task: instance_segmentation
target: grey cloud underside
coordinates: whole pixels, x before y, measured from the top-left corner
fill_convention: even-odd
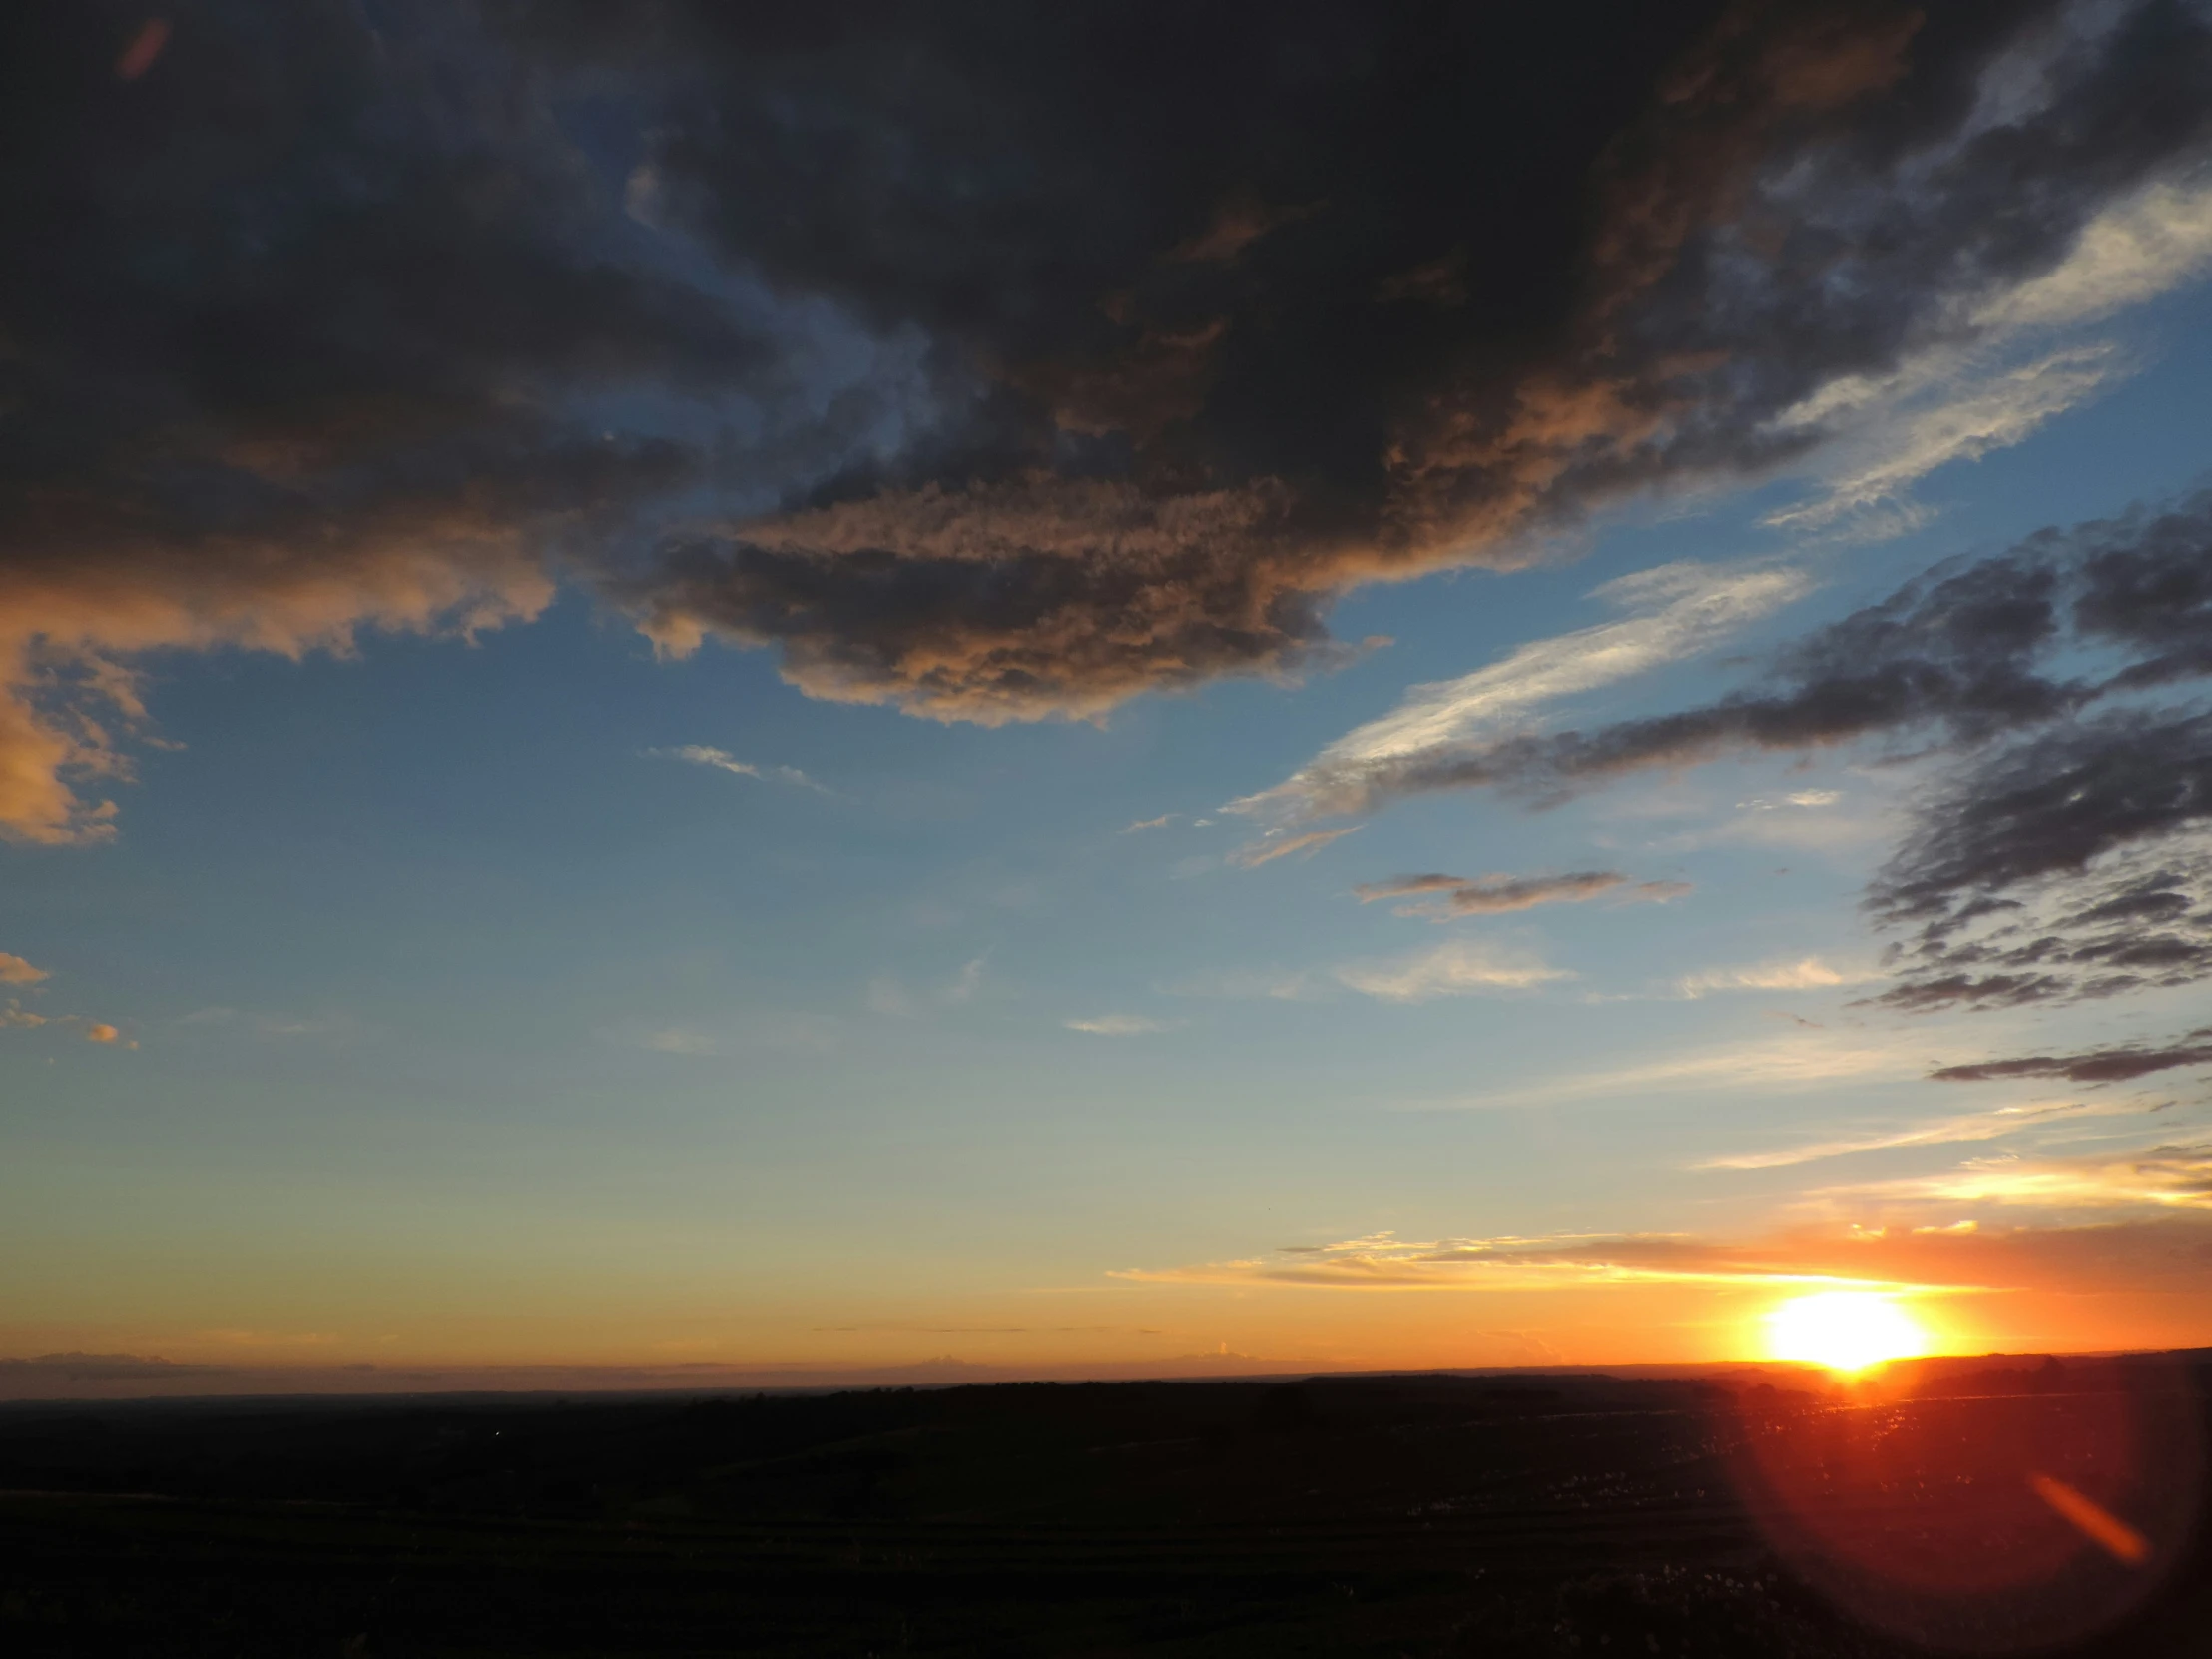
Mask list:
[[[1988,755],[1941,798],[1922,809],[1920,827],[1881,874],[1868,899],[1878,920],[1914,929],[1892,952],[1900,982],[1875,1000],[1905,1009],[2017,1005],[2187,984],[2212,975],[2212,849],[2203,830],[2212,817],[2212,715],[2130,710],[2070,725]]]
[[[2212,495],[2173,508],[2039,534],[1996,558],[1942,567],[1780,653],[1768,687],[1666,715],[1393,759],[1369,774],[1371,796],[1489,786],[1542,804],[1635,772],[1758,752],[1798,752],[1872,739],[1941,746],[1958,756],[1943,785],[1919,801],[1916,828],[1871,886],[1867,904],[1879,923],[1906,933],[1891,954],[1900,982],[1875,1000],[1901,1009],[2016,1005],[2186,984],[2212,972],[2212,716],[2195,700],[2212,666]]]
[[[1632,897],[1671,897],[1688,890],[1686,884],[1649,882],[1632,884],[1627,876],[1615,871],[1584,871],[1552,876],[1511,877],[1496,875],[1471,879],[1443,874],[1405,875],[1356,886],[1354,892],[1364,903],[1386,898],[1437,895],[1442,915],[1477,915],[1516,912],[1549,903],[1579,903],[1612,893]]]
[[[1456,563],[1523,559],[1525,540],[1630,491],[1764,469],[1821,438],[1773,418],[1842,373],[1876,374],[1965,325],[1954,300],[2046,270],[2096,207],[2204,144],[2212,37],[2187,7],[2146,5],[2105,35],[2043,64],[2044,93],[1993,124],[1977,113],[1986,66],[2050,28],[2058,7],[1916,12],[1879,6],[1517,8],[1398,14],[1270,7],[1264,27],[1234,8],[1064,8],[1051,20],[871,11],[864,27],[790,22],[764,32],[722,10],[667,9],[663,26],[697,69],[675,75],[653,165],[669,215],[782,282],[835,295],[880,327],[916,324],[990,388],[924,445],[822,483],[805,506],[963,488],[978,524],[1003,515],[1002,492],[1094,494],[1101,479],[1141,504],[1269,490],[1272,511],[1197,539],[1125,553],[1080,504],[989,557],[951,559],[892,524],[861,547],[785,517],[773,552],[744,526],[683,544],[626,591],[663,632],[786,642],[791,675],[810,690],[985,719],[1090,711],[1140,690],[1235,672],[1296,670],[1323,644],[1327,596],[1348,583]],[[887,561],[922,564],[910,614]],[[580,51],[590,28],[556,11]]]
[[[487,54],[474,97],[442,89],[440,43],[373,42],[339,8],[311,4],[243,16],[222,7],[185,8],[158,75],[121,87],[106,72],[114,20],[93,7],[15,20],[8,55],[9,164],[0,179],[20,250],[5,287],[12,421],[3,464],[14,556],[83,556],[125,533],[187,554],[218,533],[299,538],[322,512],[450,502],[480,488],[500,515],[634,498],[669,483],[680,446],[628,429],[609,440],[562,405],[579,391],[668,382],[692,391],[759,381],[775,364],[762,327],[690,284],[590,244],[591,191],[557,132],[517,94],[511,70]]]
[[[426,547],[482,587],[512,593],[516,558],[571,570],[677,650],[712,636],[775,647],[807,691],[985,721],[1095,712],[1148,689],[1326,661],[1329,599],[1356,581],[1527,555],[1526,540],[1634,491],[1757,471],[1822,436],[1772,419],[1841,373],[1876,373],[1961,327],[1956,297],[2047,270],[2101,205],[2196,154],[2212,125],[2212,31],[2189,7],[2152,0],[2046,66],[2041,91],[1989,122],[1977,92],[1990,63],[2050,30],[2057,6],[1575,4],[1547,6],[574,6],[526,3],[249,6],[181,4],[161,61],[127,85],[111,69],[141,14],[116,5],[13,9],[0,27],[0,192],[19,254],[0,283],[9,438],[0,462],[0,580],[86,650],[262,637],[241,618],[266,594],[328,577],[370,588],[389,549]],[[223,589],[208,626],[145,641],[101,609],[143,583]]]
[[[1379,796],[1489,785],[1548,799],[1636,770],[1693,764],[1745,750],[1799,750],[1916,728],[1937,728],[1964,742],[2078,710],[2094,688],[2052,681],[2037,671],[2037,659],[2059,643],[2058,573],[2041,559],[2010,556],[1920,580],[1891,597],[1809,637],[1782,655],[1773,691],[1740,693],[1707,706],[1580,731],[1531,735],[1451,751],[1425,750],[1378,764],[1367,781]]]
[[[2034,1078],[2051,1078],[2080,1083],[2124,1082],[2166,1070],[2199,1065],[2212,1065],[2212,1027],[2189,1032],[2181,1041],[2161,1047],[2131,1045],[2062,1056],[2036,1056],[1945,1067],[1931,1074],[1932,1081],[1970,1082]]]

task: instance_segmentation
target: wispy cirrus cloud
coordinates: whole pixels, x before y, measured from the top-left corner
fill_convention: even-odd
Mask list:
[[[1843,799],[1841,792],[1831,789],[1808,789],[1787,793],[1778,799],[1758,797],[1737,803],[1740,810],[1765,812],[1788,808],[1811,809],[1833,806]]]
[[[1292,855],[1309,856],[1320,848],[1356,831],[1361,826],[1291,834],[1279,829],[1270,830],[1259,839],[1239,848],[1228,855],[1229,862],[1240,867],[1253,868]]]
[[[1424,759],[1529,726],[1545,706],[1696,655],[1811,591],[1812,579],[1805,571],[1785,566],[1714,567],[1685,561],[1604,583],[1590,596],[1630,613],[1619,620],[1524,644],[1496,663],[1457,679],[1412,687],[1393,711],[1337,739],[1283,784],[1227,804],[1226,811],[1290,821],[1362,811],[1391,793],[1394,778],[1419,769]]]
[[[1179,1022],[1164,1021],[1144,1016],[1129,1014],[1107,1014],[1083,1018],[1068,1019],[1062,1022],[1065,1029],[1094,1035],[1121,1037],[1155,1034],[1175,1029]]]
[[[1407,1110],[1469,1110],[1538,1106],[1582,1100],[1636,1100],[1652,1095],[1720,1091],[1792,1092],[1825,1087],[1840,1082],[1902,1081],[1920,1076],[1922,1067],[1892,1043],[1867,1041],[1803,1025],[1785,1035],[1753,1041],[1706,1046],[1618,1066],[1563,1073],[1478,1094],[1406,1103]]]
[[[1914,1289],[1882,1279],[1731,1258],[1729,1251],[1678,1235],[1589,1235],[1473,1237],[1412,1241],[1386,1231],[1324,1245],[1283,1247],[1264,1256],[1157,1269],[1132,1268],[1112,1271],[1109,1277],[1152,1284],[1263,1286],[1379,1291],[1545,1291],[1614,1285],[1670,1284],[1733,1287],[1832,1287]]]
[[[1835,1222],[1795,1225],[1740,1238],[1629,1232],[1410,1238],[1382,1231],[1316,1245],[1281,1246],[1226,1260],[1120,1269],[1107,1277],[1147,1284],[1233,1287],[1253,1291],[1443,1292],[1602,1292],[1619,1286],[1665,1286],[1786,1295],[1798,1289],[1853,1288],[1910,1296],[1990,1296],[1983,1319],[2018,1305],[2002,1293],[2174,1295],[2200,1310],[2207,1302],[2201,1263],[2212,1244],[2212,1220],[2202,1203],[2132,1203],[2082,1222],[2037,1222],[2023,1211],[2008,1225],[1987,1225],[1950,1207],[1930,1212],[1922,1198],[1879,1198],[1896,1221],[1869,1225]],[[2084,1335],[2078,1306],[2065,1316],[2077,1344]]]
[[[1338,982],[1365,995],[1384,1001],[1414,1003],[1445,997],[1520,991],[1576,976],[1566,970],[1550,967],[1531,952],[1487,941],[1457,939],[1399,956],[1347,963],[1334,970]]]
[[[223,1006],[206,1006],[177,1017],[176,1025],[189,1028],[227,1028],[243,1031],[263,1039],[285,1039],[306,1036],[339,1036],[357,1033],[361,1026],[355,1018],[343,1012],[306,1014],[244,1010]]]
[[[1820,430],[1826,434],[1822,486],[1812,498],[1772,513],[1767,522],[1779,528],[1882,534],[1922,522],[1928,512],[1910,498],[1911,486],[1940,467],[2017,444],[2051,419],[2133,371],[2134,362],[2109,340],[2081,339],[2053,346],[2053,338],[2174,289],[2212,271],[2212,175],[2200,169],[2154,181],[2110,203],[2083,225],[2063,259],[2024,282],[2003,283],[1953,301],[1957,320],[1931,345],[1878,375],[1842,375],[1774,419],[1777,432]]]
[[[2037,276],[1987,295],[1974,306],[1972,320],[1977,326],[2007,330],[2066,325],[2094,320],[2168,292],[2212,271],[2212,176],[2201,170],[2157,179],[2112,203],[2083,225],[2064,259]]]
[[[972,1001],[983,988],[987,964],[987,957],[976,957],[966,961],[942,993],[943,999],[950,1004],[964,1004]]]
[[[1909,782],[1902,770],[1885,773],[1878,785],[1851,798],[1837,790],[1803,790],[1776,796],[1757,796],[1736,803],[1733,812],[1703,827],[1661,836],[1648,844],[1647,851],[1676,855],[1722,847],[1754,847],[1844,858],[1856,864],[1886,844],[1894,844],[1904,820],[1898,798]],[[1679,777],[1658,785],[1662,801],[1680,781]],[[1613,817],[1632,809],[1632,801],[1619,804]]]
[[[1826,1196],[1957,1205],[1985,1204],[2051,1210],[2212,1209],[2212,1143],[2159,1144],[2134,1151],[2104,1151],[2062,1157],[2026,1155],[1972,1159],[1953,1170],[1926,1176],[1823,1190]]]
[[[2125,370],[2114,346],[2097,343],[2072,346],[2026,361],[1990,365],[1979,355],[1961,360],[1952,354],[1897,379],[1854,411],[1855,437],[1836,443],[1837,469],[1816,498],[1769,514],[1768,525],[1797,532],[1844,529],[1861,538],[1901,533],[1924,523],[1928,512],[1910,500],[1910,486],[1951,462],[1974,460],[2022,441],[2049,420],[2086,399]],[[1819,419],[1833,422],[1837,412],[1833,398],[1823,396],[1808,406],[1821,408]],[[1786,432],[1799,423],[1788,410],[1777,425]]]
[[[710,746],[694,744],[647,749],[644,753],[650,758],[670,759],[768,782],[778,782],[826,795],[836,794],[798,768],[779,765],[764,766],[740,760],[725,750]]]
[[[1689,1166],[1699,1170],[1751,1170],[1789,1167],[1854,1154],[1921,1147],[1983,1142],[2056,1129],[2065,1130],[2078,1123],[2117,1116],[2135,1116],[2150,1109],[2140,1102],[2098,1103],[2063,1101],[2015,1105],[1832,1138],[1790,1147],[1712,1157]]]
[[[1354,886],[1354,893],[1364,903],[1390,898],[1440,895],[1433,904],[1407,906],[1399,914],[1427,914],[1437,919],[1516,912],[1551,903],[1579,903],[1606,896],[1616,902],[1666,902],[1692,891],[1691,883],[1680,881],[1635,882],[1615,871],[1582,871],[1559,875],[1515,876],[1492,874],[1468,878],[1439,873],[1403,875]]]
[[[1311,970],[1272,968],[1253,970],[1234,970],[1190,976],[1155,986],[1162,995],[1242,1001],[1257,1000],[1307,1001],[1327,993],[1327,986]]]
[[[1675,983],[1676,994],[1691,1000],[1716,992],[1739,990],[1816,990],[1863,984],[1883,977],[1879,969],[1860,965],[1834,966],[1819,956],[1807,956],[1793,960],[1779,960],[1742,967],[1709,969],[1681,977]]]
[[[722,1054],[722,1044],[714,1034],[682,1027],[660,1027],[639,1032],[635,1040],[638,1046],[659,1053],[697,1057],[710,1057]]]

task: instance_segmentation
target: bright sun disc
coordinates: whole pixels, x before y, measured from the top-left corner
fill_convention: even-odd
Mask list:
[[[1885,1361],[1922,1355],[1929,1347],[1928,1333],[1886,1293],[1839,1291],[1807,1295],[1783,1304],[1768,1316],[1770,1354],[1774,1359],[1808,1362],[1845,1372],[1855,1372]]]

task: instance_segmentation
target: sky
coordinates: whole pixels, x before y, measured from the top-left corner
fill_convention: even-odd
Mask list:
[[[1955,1353],[2212,1344],[2212,11],[2171,0],[1914,9],[1892,5],[764,7],[213,3],[20,9],[0,25],[0,188],[21,241],[0,281],[0,1391],[511,1378],[840,1380],[1683,1362],[1758,1357],[1765,1317],[1789,1297],[1845,1287],[1895,1296]]]

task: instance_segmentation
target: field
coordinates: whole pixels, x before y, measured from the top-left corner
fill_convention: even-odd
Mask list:
[[[1920,1368],[1849,1388],[1807,1375],[1743,1370],[1704,1377],[1422,1376],[1281,1382],[1031,1384],[789,1395],[205,1400],[0,1406],[0,1650],[10,1654],[278,1655],[1683,1655],[1701,1659],[1867,1659],[1936,1650],[2150,1656],[2212,1653],[2212,1577],[2202,1530],[2205,1365],[2172,1357],[2118,1362],[1995,1360]]]

